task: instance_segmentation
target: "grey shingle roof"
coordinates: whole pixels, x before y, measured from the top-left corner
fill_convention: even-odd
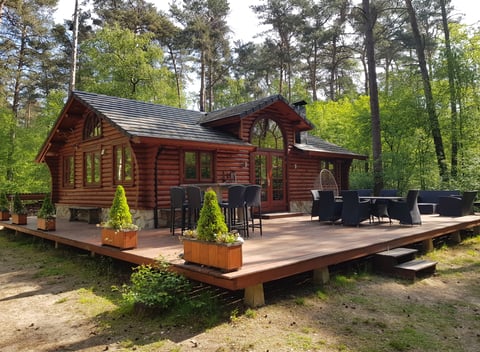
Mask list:
[[[214,129],[202,126],[198,122],[204,114],[200,112],[138,101],[134,100],[78,91],[74,91],[73,96],[91,109],[116,125],[127,134],[131,136],[173,139],[224,144],[228,144],[249,145],[249,144],[230,135]]]
[[[219,120],[224,119],[235,116],[241,118],[247,116],[268,106],[276,102],[282,102],[289,106],[291,106],[286,99],[281,95],[277,94],[253,101],[222,109],[207,113],[201,117],[200,122],[202,124]],[[310,122],[305,118],[299,115],[299,117],[305,121],[309,126],[312,126]]]
[[[356,159],[365,159],[366,156],[359,154],[353,152],[337,145],[326,141],[319,137],[307,134],[304,134],[302,137],[301,143],[297,143],[293,146],[298,149],[303,151],[324,153],[331,154],[343,155],[347,156],[348,155]]]

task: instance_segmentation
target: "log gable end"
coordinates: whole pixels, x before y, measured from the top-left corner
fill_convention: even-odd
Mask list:
[[[364,157],[328,143],[316,137],[309,137],[314,144],[298,140],[298,136],[314,127],[280,96],[274,96],[206,114],[199,112],[84,92],[73,92],[38,155],[37,162],[44,162],[48,165],[52,178],[52,196],[58,210],[58,216],[68,217],[68,208],[72,205],[101,207],[106,215],[118,183],[123,185],[135,219],[141,227],[166,226],[170,204],[169,187],[192,183],[208,184],[255,183],[259,180],[256,173],[255,158],[257,147],[251,143],[251,131],[254,124],[262,119],[272,119],[282,131],[284,143],[283,149],[284,201],[283,210],[294,210],[296,203],[309,202],[309,193],[321,168],[328,164],[334,166],[338,179],[348,183],[348,169],[352,159]]]

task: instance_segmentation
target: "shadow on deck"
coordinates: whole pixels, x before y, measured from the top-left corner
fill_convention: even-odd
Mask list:
[[[320,223],[307,215],[263,220],[263,237],[256,232],[243,244],[243,265],[241,269],[226,274],[218,270],[185,263],[181,258],[183,247],[178,237],[170,234],[168,229],[151,229],[139,231],[138,248],[123,251],[112,247],[101,245],[100,229],[94,225],[76,221],[71,222],[65,219],[57,219],[57,231],[45,232],[36,229],[36,217],[28,217],[28,225],[13,225],[10,221],[0,222],[0,226],[53,241],[57,244],[62,244],[75,247],[97,254],[136,264],[145,264],[152,263],[161,258],[171,263],[177,271],[192,279],[230,290],[245,289],[245,299],[249,305],[262,305],[263,283],[268,282],[313,270],[322,282],[328,279],[328,267],[334,265],[375,254],[386,250],[418,243],[422,243],[427,250],[431,249],[433,239],[441,236],[450,235],[460,238],[461,231],[480,227],[480,216],[474,215],[456,218],[442,217],[435,215],[422,215],[422,226],[407,226],[396,223],[363,223],[358,227],[350,227]]]

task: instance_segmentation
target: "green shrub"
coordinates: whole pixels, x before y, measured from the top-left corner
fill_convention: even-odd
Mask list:
[[[47,194],[44,199],[41,207],[38,213],[38,217],[46,219],[47,218],[51,218],[55,217],[56,211],[54,206],[51,200],[51,198],[49,194]]]
[[[107,228],[112,228],[116,230],[122,230],[126,231],[131,230],[138,230],[138,228],[132,221],[132,217],[127,200],[123,186],[118,185],[116,189],[115,195],[109,213],[109,219],[105,222],[100,225]]]
[[[13,213],[16,214],[27,214],[27,210],[25,206],[21,200],[18,194],[16,194],[14,195],[13,204]]]
[[[191,287],[189,281],[183,276],[169,270],[170,265],[162,261],[154,265],[141,265],[135,268],[130,279],[132,285],[124,285],[122,296],[128,303],[139,304],[150,308],[154,308],[162,310],[166,310],[187,301],[187,294]]]
[[[1,193],[0,196],[0,211],[9,211],[9,202],[6,193]]]
[[[200,240],[213,242],[216,241],[216,236],[220,234],[224,234],[228,233],[228,228],[226,224],[217,199],[216,193],[210,189],[205,193],[203,206],[200,212],[199,218],[196,231],[197,233],[197,238]]]

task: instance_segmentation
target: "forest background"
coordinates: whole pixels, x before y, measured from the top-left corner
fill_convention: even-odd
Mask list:
[[[51,19],[57,5],[57,0],[0,0],[0,183],[0,192],[49,192],[50,175],[45,165],[34,163],[35,158],[61,111],[70,90],[74,89],[205,111],[215,110],[275,94],[281,94],[291,102],[302,100],[307,102],[307,117],[316,128],[309,133],[369,157],[367,161],[354,161],[351,176],[351,188],[396,188],[402,191],[412,188],[440,188],[479,189],[477,171],[480,165],[479,119],[480,30],[477,25],[466,25],[449,0],[364,0],[353,3],[348,0],[262,0],[251,8],[261,26],[254,41],[233,40],[228,21],[230,6],[228,0],[169,0],[168,12],[145,0],[79,1],[77,37],[74,16],[60,24]],[[76,66],[72,62],[76,40],[78,44]],[[253,23],[245,18],[245,27]]]

